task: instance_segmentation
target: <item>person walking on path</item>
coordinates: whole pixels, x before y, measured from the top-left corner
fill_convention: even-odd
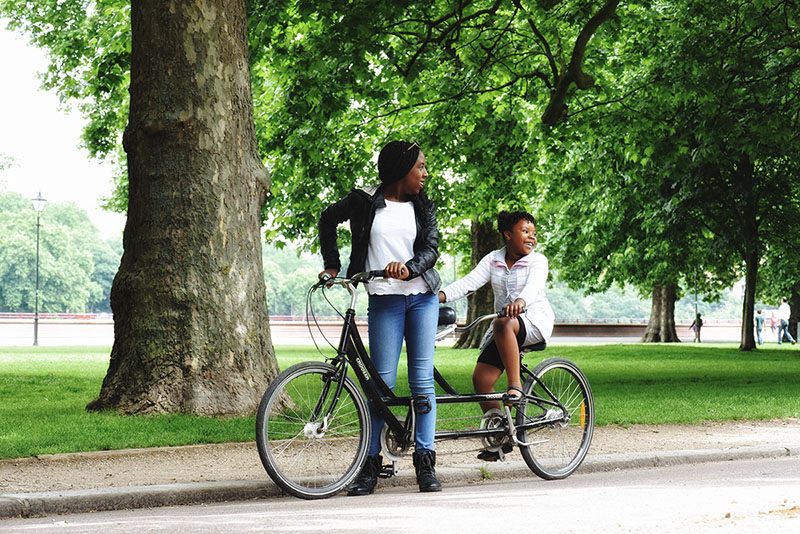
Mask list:
[[[389,388],[394,390],[403,339],[407,347],[408,378],[415,409],[415,450],[412,457],[420,492],[432,492],[442,490],[435,472],[434,438],[437,413],[434,382],[434,353],[438,314],[438,292],[442,283],[434,267],[438,257],[438,231],[434,205],[423,192],[423,185],[428,175],[424,153],[416,143],[392,141],[381,150],[378,159],[379,186],[368,191],[356,189],[323,211],[319,223],[319,235],[325,270],[319,276],[337,276],[341,267],[337,242],[337,225],[347,220],[351,221],[352,245],[347,276],[351,277],[358,272],[385,269],[387,281],[368,283],[368,325],[371,359],[379,374]],[[370,406],[371,436],[367,458],[363,468],[347,489],[347,495],[372,495],[382,468],[380,435],[384,422]]]
[[[782,344],[784,336],[793,346],[796,342],[795,340],[788,331],[788,324],[791,313],[791,310],[786,297],[782,297],[782,301],[778,310],[778,318],[780,322],[778,332],[778,344]]]
[[[700,343],[700,333],[703,322],[702,318],[700,313],[696,313],[696,317],[690,326],[690,328],[694,331],[695,335],[693,342]]]
[[[757,338],[758,345],[763,345],[762,335],[762,331],[764,326],[765,318],[762,314],[762,310],[758,308],[755,318],[755,327]]]

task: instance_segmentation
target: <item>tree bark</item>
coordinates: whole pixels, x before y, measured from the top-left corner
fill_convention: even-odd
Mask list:
[[[751,351],[756,348],[756,341],[754,331],[754,317],[755,297],[759,262],[760,258],[758,243],[759,243],[757,215],[757,202],[755,198],[754,191],[751,189],[745,192],[742,213],[742,222],[740,226],[742,233],[743,252],[745,264],[745,289],[743,303],[742,325],[740,345],[739,349],[743,351]],[[749,173],[744,183],[755,183],[753,176],[753,166],[749,164],[741,164],[740,168]]]
[[[265,388],[278,371],[269,332],[260,235],[261,211],[270,181],[257,152],[248,61],[246,8],[243,0],[202,0],[157,2],[153,0],[132,1],[131,95],[129,121],[123,140],[129,171],[129,205],[121,264],[112,286],[111,303],[115,318],[115,337],[110,364],[99,397],[86,407],[93,410],[113,409],[126,414],[179,412],[208,415],[248,414],[254,411]]]
[[[755,296],[758,268],[758,253],[755,247],[748,245],[746,252],[745,291],[744,292],[741,336],[739,349],[743,351],[750,351],[756,348],[756,343],[754,331],[754,316]]]
[[[502,246],[502,241],[492,220],[481,222],[473,219],[471,223],[471,268],[475,267],[486,254]],[[480,315],[494,313],[493,305],[494,301],[493,294],[490,284],[486,284],[468,297],[467,323],[471,322]],[[462,334],[456,342],[453,348],[478,348],[483,337],[489,325],[487,323]]]
[[[647,327],[641,341],[646,342],[680,342],[676,331],[674,317],[674,311],[677,289],[676,283],[668,283],[660,285],[655,285],[653,291],[651,314]]]

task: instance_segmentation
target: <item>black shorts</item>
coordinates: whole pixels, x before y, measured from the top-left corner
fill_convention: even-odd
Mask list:
[[[505,368],[500,356],[494,339],[492,339],[480,353],[477,361],[497,368],[503,372]],[[517,320],[519,324],[519,331],[516,336],[519,347],[522,347],[527,337],[527,332],[524,322],[517,316]]]

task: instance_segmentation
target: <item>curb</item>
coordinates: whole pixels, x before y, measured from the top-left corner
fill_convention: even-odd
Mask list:
[[[32,493],[0,494],[0,519],[23,518],[51,515],[237,501],[271,498],[285,495],[270,479],[252,481],[225,481],[124,487]],[[800,446],[793,447],[769,445],[723,449],[709,449],[602,455],[587,458],[580,468],[578,473],[591,473],[630,469],[791,456],[800,456]],[[437,475],[443,484],[472,484],[492,480],[504,480],[535,477],[522,460],[490,464],[482,463],[453,467],[443,466],[437,469]],[[415,475],[409,469],[379,483],[383,487],[412,487],[416,485]]]

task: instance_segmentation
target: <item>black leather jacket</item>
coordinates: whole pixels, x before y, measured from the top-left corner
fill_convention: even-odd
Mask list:
[[[348,278],[365,269],[370,233],[375,214],[377,208],[386,206],[382,188],[380,187],[372,193],[359,189],[354,189],[343,199],[331,205],[322,212],[318,226],[321,251],[325,269],[342,269],[337,242],[337,225],[349,219],[352,236],[352,245],[349,266],[347,272]],[[409,271],[409,279],[421,276],[436,295],[441,287],[441,280],[434,267],[438,257],[438,231],[434,203],[423,193],[412,197],[415,212],[417,235],[413,247],[415,255],[405,264]]]

